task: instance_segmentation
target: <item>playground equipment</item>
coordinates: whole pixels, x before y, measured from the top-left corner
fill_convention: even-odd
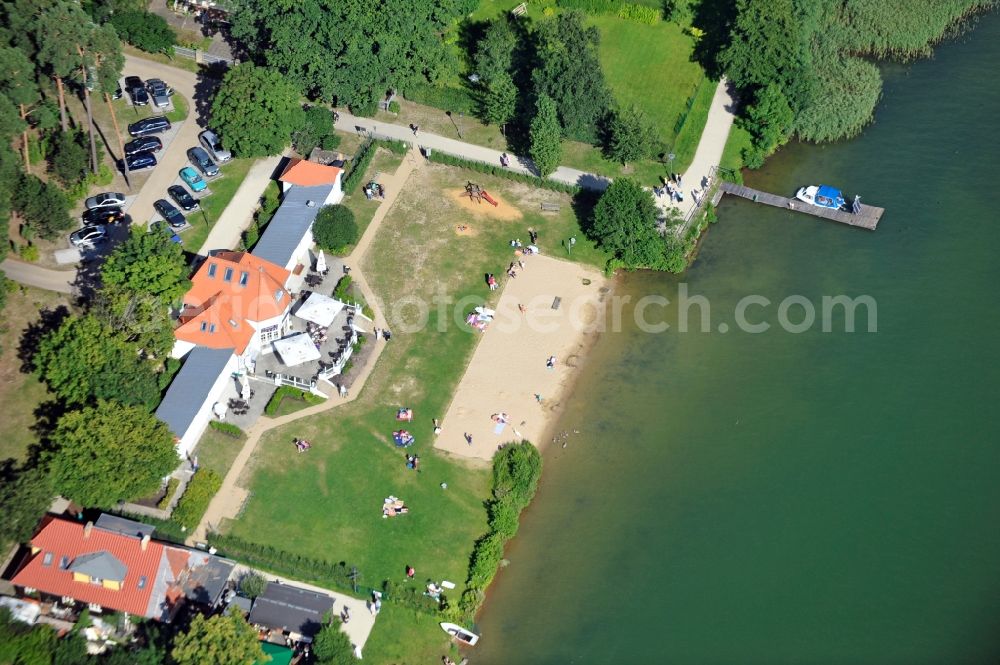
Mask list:
[[[468,182],[466,186],[466,192],[470,199],[480,203],[485,200],[495,207],[498,206],[498,202],[491,197],[486,190],[482,188],[477,184]]]

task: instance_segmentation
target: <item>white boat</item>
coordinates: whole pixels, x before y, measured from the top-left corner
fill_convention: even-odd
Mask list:
[[[473,647],[479,640],[479,636],[469,631],[458,625],[451,623],[443,622],[439,624],[444,631],[448,633],[456,640]]]
[[[845,208],[845,200],[840,190],[826,185],[821,185],[817,186],[809,186],[800,188],[796,193],[795,198],[808,204],[830,209],[840,210]]]

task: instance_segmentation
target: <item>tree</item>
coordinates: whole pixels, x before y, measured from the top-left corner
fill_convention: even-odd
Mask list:
[[[632,178],[616,178],[601,196],[594,210],[593,234],[603,246],[615,255],[627,269],[655,267],[661,262],[664,250],[664,239],[656,230],[657,208],[651,193],[643,188]]]
[[[542,95],[537,99],[535,116],[531,122],[529,134],[530,140],[530,148],[529,152],[539,174],[544,177],[552,173],[558,166],[561,156],[560,129],[554,101],[546,95]]]
[[[517,102],[517,89],[510,75],[505,72],[495,76],[486,86],[483,98],[483,118],[489,123],[502,126],[509,122],[515,115]]]
[[[251,63],[242,63],[227,72],[212,104],[212,121],[225,138],[227,145],[234,153],[244,157],[257,157],[280,154],[289,143],[291,134],[303,126],[303,113],[298,89],[284,76],[276,70],[257,66]]]
[[[166,52],[176,44],[176,36],[164,18],[146,11],[137,10],[128,10],[112,14],[110,21],[121,38],[130,44],[141,50],[152,53]]]
[[[56,83],[63,132],[69,130],[65,101],[64,82],[67,77],[77,76],[83,63],[79,48],[85,41],[85,33],[91,23],[90,19],[77,4],[67,2],[55,2],[47,5],[30,24],[32,39],[37,46],[37,59]]]
[[[556,105],[564,136],[593,143],[597,137],[597,124],[606,114],[611,102],[611,95],[605,82],[598,55],[599,33],[596,27],[585,27],[585,16],[580,11],[569,11],[541,23],[537,31],[537,64],[532,75],[537,94],[550,96]]]
[[[754,103],[747,107],[742,122],[753,136],[753,145],[744,155],[745,164],[752,169],[762,165],[765,158],[786,141],[791,134],[794,121],[794,113],[780,87],[772,83],[758,89]]]
[[[348,246],[356,242],[358,238],[358,228],[352,211],[347,206],[337,204],[324,206],[317,215],[313,228],[314,241],[323,249],[333,252],[341,252]]]
[[[32,175],[21,175],[17,186],[12,193],[11,199],[12,207],[20,213],[25,225],[45,238],[53,239],[63,232],[73,228],[74,222],[69,215],[70,203],[65,195],[57,186],[47,183]]]
[[[50,163],[53,174],[62,182],[64,186],[70,187],[80,182],[87,176],[89,155],[85,143],[86,139],[78,132],[64,132],[56,136]]]
[[[33,360],[39,375],[56,395],[70,406],[89,404],[96,399],[114,400],[127,405],[145,406],[149,411],[158,404],[160,394],[152,364],[142,358],[138,347],[123,340],[92,314],[67,318],[60,326],[42,339]]]
[[[261,595],[265,592],[268,583],[266,579],[258,573],[252,571],[246,573],[239,581],[239,591],[241,595],[247,598],[253,599]]]
[[[315,638],[314,649],[318,665],[350,665],[357,662],[349,636],[342,630],[340,620],[335,620],[322,628]]]
[[[498,77],[504,75],[509,75],[512,65],[514,49],[517,45],[517,38],[505,16],[490,22],[482,38],[477,42],[474,58],[474,65],[475,71],[483,82],[488,84]]]
[[[49,475],[44,468],[36,465],[17,469],[5,469],[0,484],[0,513],[5,517],[0,522],[0,543],[27,542],[32,536],[39,521],[51,503],[55,495]]]
[[[608,157],[624,164],[648,157],[656,143],[657,138],[655,130],[641,110],[633,105],[626,108],[618,109],[611,114],[608,130],[608,140],[605,149]]]
[[[0,52],[0,93],[16,106],[20,119],[23,124],[21,142],[26,171],[30,169],[28,142],[28,116],[31,111],[41,100],[41,94],[35,79],[34,67],[24,52],[17,48],[11,47],[1,47]]]
[[[179,244],[166,241],[162,233],[149,233],[142,229],[134,228],[126,241],[115,248],[101,267],[102,285],[123,288],[132,293],[153,296],[166,305],[176,301],[189,289],[190,283],[183,250]]]
[[[100,400],[96,406],[68,412],[60,418],[52,437],[56,449],[49,454],[53,484],[59,493],[83,506],[109,508],[122,501],[148,496],[160,487],[163,479],[175,469],[179,463],[172,432],[156,416],[140,408]]]
[[[313,106],[305,110],[303,126],[293,134],[293,143],[300,154],[308,156],[314,148],[321,145],[326,137],[333,133],[333,115],[329,109],[321,106]]]
[[[171,660],[177,665],[202,665],[206,663],[217,665],[247,665],[264,659],[264,654],[257,637],[257,632],[243,617],[237,610],[207,619],[202,614],[196,614],[188,631],[175,637]]]

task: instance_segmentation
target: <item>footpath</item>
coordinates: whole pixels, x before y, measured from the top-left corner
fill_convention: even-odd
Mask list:
[[[210,503],[201,521],[186,542],[190,545],[206,542],[207,532],[219,528],[224,520],[235,518],[249,496],[249,491],[238,483],[262,436],[269,431],[300,419],[315,415],[353,401],[359,396],[385,345],[376,345],[352,385],[347,398],[335,393],[322,403],[284,416],[274,418],[263,416],[248,430],[246,440],[227,473],[219,490]],[[360,267],[364,256],[384,219],[412,172],[421,166],[424,161],[415,150],[411,150],[395,173],[383,180],[387,193],[385,200],[381,202],[364,234],[350,254],[343,259],[344,263],[352,266],[351,275],[353,283],[359,288],[365,300],[372,307],[374,327],[389,328],[378,306],[378,301],[369,286]]]

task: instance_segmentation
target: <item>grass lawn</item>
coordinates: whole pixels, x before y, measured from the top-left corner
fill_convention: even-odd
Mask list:
[[[246,437],[235,438],[209,427],[202,436],[194,452],[194,456],[197,456],[200,467],[214,470],[223,477],[228,473],[233,461],[243,446]]]
[[[738,124],[734,124],[726,143],[720,165],[725,168],[732,169],[735,173],[732,177],[735,182],[742,183],[742,175],[743,161],[742,157],[743,151],[751,146],[752,138],[749,132]]]
[[[476,117],[455,113],[449,117],[444,110],[420,104],[401,98],[396,98],[400,105],[400,112],[397,114],[379,110],[376,115],[376,120],[407,126],[414,123],[422,131],[500,150],[507,149],[507,143],[498,126],[485,124]]]
[[[385,148],[377,148],[375,156],[369,166],[361,183],[355,192],[346,196],[343,204],[353,212],[358,226],[358,238],[362,236],[370,223],[381,202],[379,199],[368,200],[361,189],[375,177],[376,173],[386,176],[393,174],[402,163],[404,156],[395,154]]]
[[[211,195],[200,199],[200,211],[194,211],[186,216],[193,227],[181,233],[184,248],[195,253],[201,247],[210,230],[210,225],[216,222],[230,202],[256,160],[251,158],[236,158],[220,166],[220,175],[209,181],[209,189],[213,191]]]
[[[27,326],[38,321],[40,309],[52,309],[69,303],[68,296],[26,287],[19,287],[8,294],[7,303],[0,320],[0,393],[0,402],[3,406],[3,417],[0,421],[0,460],[11,458],[23,460],[27,451],[37,440],[30,428],[36,423],[35,411],[38,406],[51,397],[45,385],[33,375],[22,373],[18,350],[22,334]]]
[[[459,585],[448,597],[455,603],[462,592],[473,542],[487,530],[483,502],[489,491],[490,469],[438,453],[432,447],[432,418],[443,415],[479,338],[433,306],[428,325],[413,333],[398,324],[363,392],[355,402],[271,432],[262,439],[242,483],[253,491],[243,516],[225,526],[234,535],[303,555],[359,566],[363,585],[378,587],[384,579],[402,582],[406,564],[417,568],[416,583],[421,589],[427,578],[446,579]],[[583,237],[573,214],[569,197],[452,167],[425,165],[413,174],[382,226],[362,264],[369,284],[384,304],[390,321],[401,313],[391,304],[414,298],[427,302],[440,293],[475,304],[492,298],[482,279],[484,272],[501,272],[510,258],[509,238],[526,236],[529,225],[539,230],[542,251],[558,252],[559,239],[575,235],[578,239],[572,259],[602,265],[607,258]],[[428,616],[415,617],[410,609],[394,608],[382,616],[364,654],[376,662],[425,662],[446,652],[448,639]],[[505,203],[519,209],[524,217],[506,222],[469,212],[451,196],[473,178]],[[405,451],[393,447],[390,433],[399,427],[394,411],[404,405],[414,409],[416,419],[407,427],[416,437],[416,446]],[[381,501],[391,494],[405,500],[412,512],[404,516],[382,519]],[[307,455],[296,455],[289,442],[296,437],[308,438],[314,445]],[[562,203],[560,213],[543,216],[538,209],[542,200]],[[421,456],[420,472],[406,469],[404,452]],[[469,235],[456,235],[459,223],[473,228]]]

